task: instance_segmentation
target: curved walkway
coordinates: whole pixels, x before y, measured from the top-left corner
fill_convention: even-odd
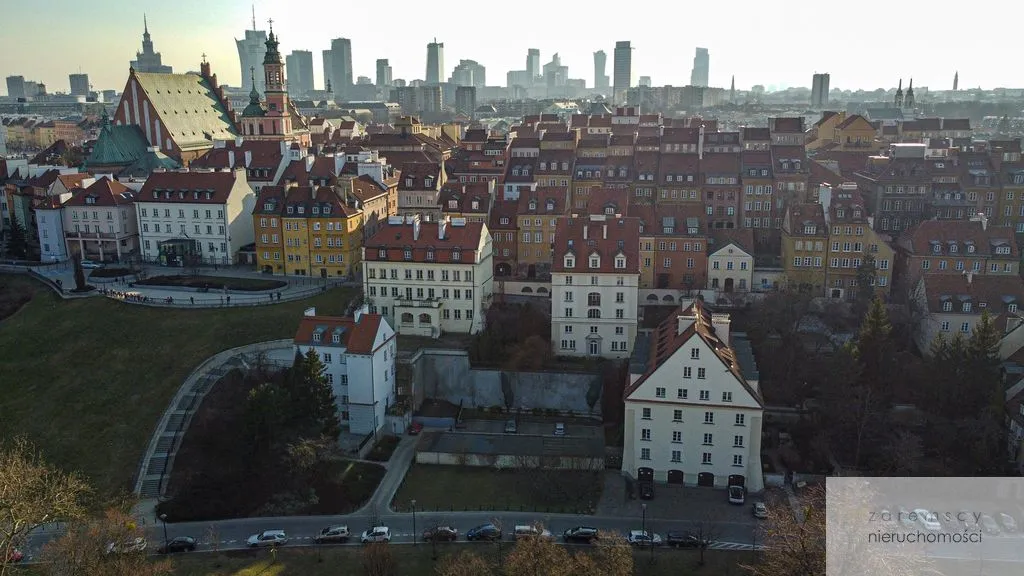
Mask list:
[[[190,421],[200,405],[203,398],[213,385],[233,368],[243,367],[258,354],[265,354],[271,362],[290,364],[293,358],[293,342],[290,338],[252,344],[223,351],[205,360],[186,378],[162,416],[150,441],[135,479],[134,492],[140,499],[146,500],[160,498],[166,488],[174,458]]]

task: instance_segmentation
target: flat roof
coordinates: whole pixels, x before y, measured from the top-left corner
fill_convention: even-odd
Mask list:
[[[459,454],[488,455],[596,457],[604,457],[604,444],[601,438],[572,437],[570,428],[570,435],[562,437],[551,436],[503,434],[480,434],[456,432],[431,432],[424,435],[429,437],[421,444],[420,452],[435,452]]]

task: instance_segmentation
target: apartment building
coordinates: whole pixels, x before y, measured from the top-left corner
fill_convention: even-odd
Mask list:
[[[874,293],[884,299],[888,299],[895,262],[894,252],[887,240],[873,230],[862,198],[856,184],[849,183],[834,187],[822,184],[818,194],[825,220],[825,227],[828,234],[828,263],[826,285],[828,298],[852,300],[858,296],[858,283],[865,280],[873,283]],[[873,275],[869,276],[863,273],[861,268],[869,259],[874,263]]]
[[[393,323],[399,333],[438,338],[444,332],[472,334],[484,329],[485,315],[493,293],[493,268],[492,239],[486,223],[460,219],[425,222],[418,217],[390,216],[374,235],[363,242],[363,292],[369,300],[371,313],[379,313]]]
[[[490,215],[489,226],[492,235],[494,268],[495,276],[505,278],[511,277],[518,269],[518,245],[519,241],[517,213],[518,203],[514,201],[507,201],[499,200],[494,202]]]
[[[826,283],[826,270],[828,233],[822,204],[797,203],[787,206],[782,225],[782,262],[787,284],[790,289],[818,296],[823,296]]]
[[[919,278],[924,275],[963,275],[968,272],[978,275],[1019,275],[1019,250],[1016,243],[1013,228],[992,226],[985,214],[979,214],[968,220],[928,220],[921,222],[902,235],[897,242],[901,286],[908,288],[916,286]]]
[[[928,354],[935,339],[940,334],[949,339],[958,333],[965,338],[969,337],[979,322],[983,313],[987,312],[1002,335],[1021,325],[1021,308],[1024,304],[1024,281],[1017,275],[977,275],[971,272],[961,275],[922,275],[912,295],[926,313],[919,323],[915,336],[917,346],[924,354]]]
[[[424,221],[437,221],[441,216],[439,201],[440,192],[447,180],[444,163],[430,162],[408,162],[401,165],[398,189],[398,214],[404,216],[419,215]]]
[[[171,266],[185,266],[194,261],[226,265],[234,263],[239,249],[255,241],[252,214],[256,196],[248,185],[245,168],[239,168],[231,171],[192,171],[185,169],[169,172],[155,172],[149,176],[136,198],[135,205],[142,245],[141,252],[145,260]]]
[[[552,250],[555,238],[557,219],[567,213],[566,200],[567,192],[562,187],[550,188],[543,187],[519,196],[517,213],[519,236],[519,242],[517,248],[518,273],[527,278],[547,279],[550,273],[552,264]]]
[[[697,204],[684,205],[665,205],[657,207],[650,205],[633,205],[628,210],[628,215],[640,219],[640,261],[641,270],[640,289],[669,289],[689,292],[704,286],[707,278],[707,233],[701,225],[701,209]]]
[[[753,230],[749,228],[740,228],[732,230],[714,230],[709,243],[706,288],[720,293],[747,292],[753,289],[754,247],[754,237]]]
[[[741,334],[730,335],[729,315],[710,313],[699,300],[670,316],[652,332],[641,337],[630,365],[629,381],[624,394],[625,412],[623,471],[634,477],[650,474],[656,481],[699,486],[722,487],[732,484],[744,485],[751,493],[763,490],[763,476],[760,457],[763,414],[763,401],[759,388],[757,369],[749,343]]]
[[[571,216],[558,219],[555,234],[552,274],[552,345],[556,355],[628,358],[637,332],[640,266],[639,257],[640,219],[602,214],[592,214],[585,217]]]
[[[445,185],[439,194],[438,203],[442,216],[450,219],[463,218],[470,222],[489,222],[489,216],[494,196],[495,186],[494,180],[474,183],[450,183]]]
[[[139,254],[139,229],[135,206],[137,194],[119,182],[103,176],[84,189],[74,190],[61,209],[62,222],[42,221],[37,210],[37,219],[40,223],[41,235],[45,224],[63,224],[63,234],[61,238],[51,238],[41,237],[44,251],[54,256],[59,245],[66,245],[68,257],[102,261],[122,262]],[[44,218],[57,220],[56,215],[45,214]]]

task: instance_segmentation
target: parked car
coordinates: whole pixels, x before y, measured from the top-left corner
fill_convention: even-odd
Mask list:
[[[760,519],[767,519],[768,515],[766,504],[762,502],[755,502],[752,508],[754,517]]]
[[[458,532],[456,528],[449,526],[436,526],[436,527],[425,530],[422,535],[424,541],[450,542],[458,540]]]
[[[389,528],[384,526],[377,526],[362,532],[360,541],[364,544],[369,543],[389,543],[391,539],[391,533]]]
[[[920,508],[914,510],[914,514],[918,517],[916,518],[923,528],[929,531],[940,531],[942,527],[938,520],[936,514],[925,509]]]
[[[288,538],[284,530],[268,530],[257,534],[252,535],[246,540],[249,547],[268,547],[283,545],[287,544]]]
[[[976,520],[976,513],[964,510],[961,510],[957,516],[965,532],[977,532],[981,531],[981,527]]]
[[[638,485],[640,499],[647,500],[653,499],[654,495],[654,486],[653,482],[649,481],[640,481]]]
[[[164,554],[191,551],[195,550],[197,546],[196,540],[194,538],[186,536],[179,536],[171,539],[166,542],[158,548],[157,553]]]
[[[147,547],[147,542],[145,538],[141,537],[137,537],[133,538],[129,538],[121,542],[111,542],[106,545],[106,554],[124,554],[136,552],[143,552]]]
[[[664,540],[664,544],[671,547],[682,548],[706,548],[709,544],[708,540],[703,539],[697,534],[686,531],[670,531],[665,534]]]
[[[911,511],[902,506],[899,506],[896,513],[900,524],[906,530],[916,530],[916,519]]]
[[[1003,529],[1007,533],[1015,533],[1019,530],[1016,520],[1010,515],[1006,513],[998,513],[997,518]]]
[[[547,540],[555,539],[550,531],[536,526],[528,525],[518,525],[514,527],[514,538],[517,540],[524,538],[539,538]]]
[[[998,535],[1002,532],[993,517],[987,514],[983,514],[980,518],[980,523],[985,533],[992,535]]]
[[[503,432],[512,434],[517,433],[517,422],[513,419],[511,419],[506,422]]]
[[[20,550],[16,549],[12,549],[8,555],[8,563],[16,563],[21,562],[24,558],[24,554]]]
[[[423,424],[420,422],[412,422],[408,428],[408,435],[417,435],[421,433],[423,429]]]
[[[632,530],[627,537],[627,542],[632,545],[640,547],[653,546],[660,546],[663,542],[661,536],[657,534],[642,530]]]
[[[735,485],[728,486],[728,501],[730,504],[741,505],[745,503],[745,490],[743,486]]]
[[[98,269],[103,267],[103,264],[95,261],[82,259],[80,263],[83,269]]]
[[[582,526],[578,526],[564,531],[562,538],[565,543],[580,543],[589,544],[598,538],[598,530],[595,528]]]
[[[564,423],[556,423],[554,430],[554,435],[559,436],[566,436],[566,428]]]
[[[341,525],[334,525],[322,529],[314,538],[314,542],[319,544],[334,543],[344,543],[349,541],[350,537],[350,532],[347,526]]]
[[[502,533],[500,529],[493,524],[488,523],[470,529],[466,534],[466,539],[469,541],[479,541],[481,540],[492,541],[502,540]]]

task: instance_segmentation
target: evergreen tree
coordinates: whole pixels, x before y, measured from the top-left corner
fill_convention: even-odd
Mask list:
[[[861,366],[861,382],[868,387],[887,395],[891,393],[891,381],[894,365],[893,344],[891,340],[892,327],[884,304],[877,296],[872,301],[867,313],[864,318],[855,346],[855,355]]]
[[[869,253],[865,253],[862,264],[857,269],[857,297],[855,303],[855,309],[859,315],[864,315],[865,311],[875,298],[875,282],[877,269],[874,256]]]
[[[25,229],[17,218],[11,215],[10,222],[10,230],[8,234],[7,245],[7,251],[9,256],[16,258],[26,258],[28,251],[28,243]]]
[[[338,437],[341,427],[340,420],[337,413],[336,400],[331,386],[325,374],[326,368],[316,350],[311,348],[304,357],[297,375],[297,389],[304,405],[300,407],[308,419],[310,425],[315,428],[316,433],[327,436],[333,439]]]
[[[80,257],[76,257],[74,260],[74,278],[77,291],[83,291],[87,288],[86,280]]]

